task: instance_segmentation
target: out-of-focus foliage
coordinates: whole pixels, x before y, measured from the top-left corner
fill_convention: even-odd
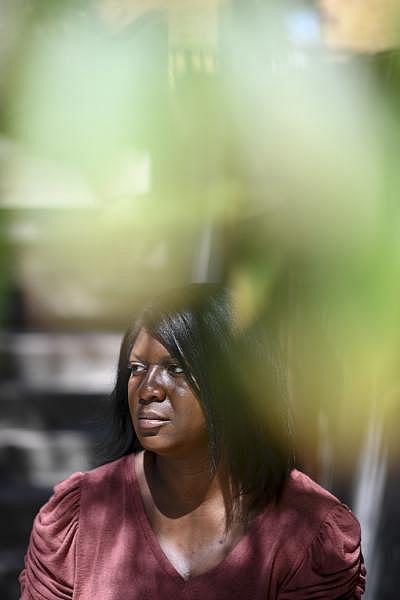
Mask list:
[[[380,51],[397,46],[399,41],[399,6],[397,0],[353,0],[349,2],[345,0],[317,0],[322,13],[325,42],[331,47],[349,49],[371,53]]]
[[[14,241],[16,253],[15,281],[24,292],[30,322],[39,327],[98,326],[115,327],[127,322],[143,297],[196,278],[194,265],[218,262],[220,275],[234,290],[240,330],[264,323],[275,333],[289,366],[287,375],[302,448],[313,445],[319,406],[331,415],[339,460],[345,468],[350,451],[358,447],[371,410],[377,410],[394,442],[398,410],[398,292],[400,268],[397,148],[399,136],[399,60],[393,46],[397,41],[398,12],[395,3],[365,3],[359,28],[348,3],[312,3],[236,1],[226,2],[127,2],[59,2],[3,3],[11,25],[0,63],[4,101],[1,109],[3,137],[1,203],[10,216],[8,234]],[[218,257],[210,240],[219,239]],[[376,57],[373,53],[384,48],[388,52]]]

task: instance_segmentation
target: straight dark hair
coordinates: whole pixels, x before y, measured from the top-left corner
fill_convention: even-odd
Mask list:
[[[142,449],[133,428],[129,411],[127,390],[129,377],[128,362],[131,350],[139,331],[143,328],[163,345],[180,364],[204,411],[208,429],[211,461],[210,468],[215,471],[222,464],[229,478],[231,510],[244,493],[251,497],[250,510],[258,510],[269,502],[278,499],[285,481],[293,466],[293,451],[284,379],[280,363],[270,340],[261,334],[261,329],[254,326],[244,333],[236,330],[230,291],[216,284],[194,284],[149,302],[134,323],[127,331],[122,341],[115,387],[111,395],[111,416],[106,446],[109,450],[104,458],[107,462]]]

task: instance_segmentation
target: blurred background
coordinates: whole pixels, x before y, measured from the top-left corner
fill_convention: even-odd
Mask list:
[[[351,506],[361,522],[368,575],[367,600],[394,600],[400,585],[399,360],[400,288],[400,173],[398,162],[400,139],[400,8],[397,0],[85,0],[0,0],[0,598],[18,599],[17,575],[21,569],[33,518],[56,482],[74,472],[98,464],[97,443],[101,436],[100,418],[113,384],[120,337],[144,299],[164,289],[195,281],[223,281],[233,289],[241,331],[264,324],[282,348],[295,428],[298,465]],[[268,419],[268,401],[260,398],[261,413]]]

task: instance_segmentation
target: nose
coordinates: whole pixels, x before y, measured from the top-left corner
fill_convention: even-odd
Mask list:
[[[163,385],[161,380],[161,376],[160,369],[156,366],[150,367],[140,386],[138,391],[139,395],[139,401],[143,403],[148,403],[154,401],[158,402],[162,402],[166,397],[166,393]]]

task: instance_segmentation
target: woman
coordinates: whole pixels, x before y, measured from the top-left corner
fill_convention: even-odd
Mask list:
[[[114,452],[113,461],[86,473],[76,473],[56,486],[53,496],[36,517],[21,579],[22,600],[47,600],[192,599],[257,599],[264,600],[359,599],[363,593],[365,572],[362,561],[359,526],[349,509],[293,466],[291,444],[281,380],[271,351],[266,359],[259,344],[236,333],[229,294],[215,285],[192,286],[177,300],[163,300],[148,306],[123,339],[113,400],[114,415],[111,436]],[[260,398],[266,402],[260,413]]]

